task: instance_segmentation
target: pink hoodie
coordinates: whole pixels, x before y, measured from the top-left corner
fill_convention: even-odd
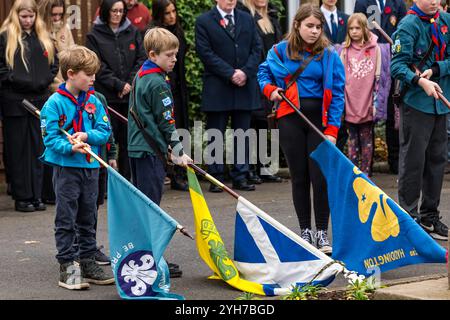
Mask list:
[[[372,33],[369,41],[362,46],[353,42],[348,49],[342,49],[341,58],[344,65],[346,74],[345,97],[345,121],[356,124],[373,121],[373,93],[375,89],[375,83],[376,75],[380,74],[381,57],[380,50],[377,44],[378,37]]]

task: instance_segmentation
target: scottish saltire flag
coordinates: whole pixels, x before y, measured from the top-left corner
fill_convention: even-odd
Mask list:
[[[243,198],[238,199],[235,233],[234,262],[230,257],[211,216],[196,176],[192,169],[188,169],[188,177],[195,221],[197,246],[200,256],[217,276],[232,286],[242,291],[263,295],[281,295],[289,293],[294,285],[302,285],[316,278],[312,283],[326,285],[332,281],[337,273],[343,270],[342,266],[336,263],[318,250],[301,239],[285,227]]]
[[[329,141],[323,141],[311,155],[311,156],[319,165],[327,180],[329,205],[331,212],[333,236],[333,258],[343,261],[348,269],[367,276],[372,274],[377,266],[382,272],[408,265],[422,263],[446,263],[446,250],[436,242],[397,204],[372,182],[348,159]]]
[[[184,299],[183,297],[169,292],[170,287],[169,270],[163,254],[177,228],[178,223],[112,168],[108,168],[108,223],[111,261],[117,290],[121,298],[126,299]]]
[[[244,198],[240,198],[238,202],[235,229],[234,258],[236,266],[243,277],[248,280],[262,284],[266,295],[282,295],[290,291],[294,285],[302,286],[310,282],[314,285],[326,286],[334,280],[335,276],[343,270],[343,266],[339,264],[281,224]]]

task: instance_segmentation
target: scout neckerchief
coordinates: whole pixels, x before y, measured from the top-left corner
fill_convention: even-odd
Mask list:
[[[417,15],[420,19],[431,23],[431,34],[432,40],[435,45],[435,55],[436,61],[440,61],[444,60],[444,54],[446,49],[446,45],[445,40],[438,25],[437,20],[440,14],[439,10],[432,16],[427,15],[422,11],[418,8],[415,3],[406,14],[412,14]]]
[[[90,88],[87,92],[81,90],[77,99],[72,93],[67,90],[65,82],[58,87],[57,93],[67,98],[76,106],[76,110],[72,122],[71,126],[75,132],[85,132],[85,128],[82,115],[83,111],[86,111],[90,120],[93,120],[94,115],[96,111],[96,106],[91,103],[87,103],[90,97],[94,92],[94,88]],[[86,158],[88,162],[91,162],[90,154],[86,154]],[[64,123],[66,119],[60,119],[60,128]],[[66,117],[63,114],[62,117]]]
[[[167,83],[170,84],[169,79],[167,76],[167,73],[156,64],[150,60],[149,59],[145,61],[138,73],[140,78],[148,74],[157,73],[161,73],[164,77]]]

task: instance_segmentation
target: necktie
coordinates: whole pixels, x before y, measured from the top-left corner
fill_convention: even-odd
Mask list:
[[[332,12],[330,16],[331,24],[332,28],[331,33],[333,43],[336,43],[337,41],[338,26],[337,25],[335,22],[334,18],[334,14]]]
[[[226,15],[225,17],[228,21],[228,25],[227,23],[226,29],[232,36],[233,38],[235,35],[235,26],[233,22],[232,15],[228,14],[230,15]]]
[[[380,7],[381,14],[382,13],[384,13],[384,6],[385,8],[384,0],[378,0]]]

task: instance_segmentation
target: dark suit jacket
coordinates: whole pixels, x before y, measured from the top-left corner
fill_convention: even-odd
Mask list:
[[[385,0],[385,6],[384,11],[381,15],[381,27],[390,37],[394,33],[400,20],[406,15],[406,8],[405,4],[403,0]],[[370,16],[374,14],[373,12],[368,12],[368,8],[371,6],[378,8],[378,4],[376,0],[356,0],[355,4],[354,13],[360,12],[366,15],[370,21]],[[383,43],[387,42],[376,29],[372,30],[379,38],[377,42]]]
[[[234,17],[236,29],[234,39],[221,24],[222,17],[215,6],[213,9],[197,18],[195,28],[196,51],[204,66],[202,99],[201,110],[205,112],[218,111],[245,110],[255,110],[260,108],[260,98],[256,78],[262,47],[261,41],[257,31],[256,26],[251,15],[235,8]],[[235,69],[241,69],[247,76],[247,84],[243,87],[238,87],[231,82]]]
[[[338,34],[336,44],[340,44],[345,41],[347,30],[347,24],[349,16],[341,11],[337,9],[338,21]],[[328,23],[325,23],[324,30],[325,33],[329,40],[334,44],[332,40],[331,34],[331,30],[329,28]]]

